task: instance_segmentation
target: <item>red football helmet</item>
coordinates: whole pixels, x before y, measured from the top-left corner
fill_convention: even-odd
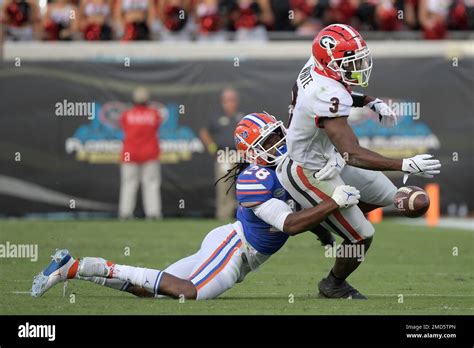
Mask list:
[[[234,133],[234,137],[236,148],[240,153],[245,161],[249,163],[265,166],[272,166],[276,165],[280,156],[286,153],[286,145],[285,141],[286,135],[286,130],[282,121],[278,121],[275,117],[267,113],[253,113],[243,117],[236,127]],[[270,147],[265,149],[264,144],[271,134],[276,134],[281,138]]]
[[[343,82],[348,85],[357,85],[367,87],[372,67],[372,61],[371,54],[365,42],[359,33],[353,28],[348,25],[342,24],[333,24],[322,29],[314,39],[312,47],[312,54],[318,71],[329,77]]]

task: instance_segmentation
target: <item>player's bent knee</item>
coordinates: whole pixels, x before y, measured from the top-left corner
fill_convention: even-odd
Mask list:
[[[375,229],[373,225],[367,220],[365,220],[361,225],[360,227],[356,229],[356,230],[361,238],[361,240],[365,240],[373,238],[375,231]]]
[[[180,297],[184,297],[186,299],[193,299],[193,300],[197,299],[197,290],[194,284],[190,281],[186,281],[183,286],[180,293]]]

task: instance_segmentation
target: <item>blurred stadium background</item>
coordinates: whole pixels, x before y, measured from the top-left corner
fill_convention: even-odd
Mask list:
[[[118,164],[123,135],[118,122],[121,111],[130,102],[133,90],[140,85],[148,88],[154,101],[165,104],[168,116],[160,131],[161,148],[163,207],[165,216],[212,217],[215,209],[214,159],[200,139],[198,130],[213,123],[221,115],[220,94],[225,87],[235,88],[240,95],[239,110],[244,113],[265,110],[286,121],[291,88],[297,73],[310,54],[310,40],[321,26],[339,20],[356,26],[368,40],[375,62],[370,85],[364,92],[399,103],[416,103],[420,110],[400,110],[401,122],[395,129],[380,129],[374,114],[364,109],[354,110],[353,126],[363,144],[386,155],[401,157],[428,152],[440,158],[443,164],[442,174],[434,180],[433,193],[440,192],[440,213],[453,217],[467,217],[473,209],[474,197],[467,192],[472,189],[473,153],[472,133],[473,88],[472,1],[161,1],[157,3],[153,20],[160,23],[160,32],[147,38],[154,40],[132,41],[114,34],[115,41],[93,41],[80,34],[84,25],[79,23],[69,41],[48,39],[46,26],[32,23],[34,41],[15,41],[9,31],[9,27],[22,28],[29,23],[32,7],[38,5],[44,19],[50,6],[62,6],[75,15],[77,6],[101,3],[113,8],[114,4],[101,0],[85,1],[75,5],[66,1],[48,3],[28,1],[27,21],[11,24],[13,3],[23,9],[25,1],[4,0],[1,77],[0,178],[0,215],[5,216],[68,218],[116,217],[120,178]],[[55,116],[55,104],[63,101],[95,103],[95,118]],[[428,35],[422,24],[425,17],[444,25],[443,36]],[[169,28],[170,13],[179,13],[174,19],[182,24]],[[389,177],[401,187],[401,175],[393,172]],[[429,181],[412,179],[409,183],[424,187]],[[112,15],[107,22],[114,28],[117,23]],[[139,203],[137,216],[143,216]],[[182,10],[185,15],[182,21],[179,16]],[[75,20],[86,20],[80,15]],[[206,27],[207,20],[214,24]]]
[[[362,31],[376,31],[364,38],[390,36],[404,38],[414,38],[439,39],[465,37],[465,32],[474,29],[474,2],[470,0],[50,0],[0,0],[2,9],[1,18],[7,39],[18,40],[85,40],[89,41],[106,40],[149,40],[186,41],[190,40],[207,41],[220,41],[228,39],[245,40],[290,39],[310,37],[323,26],[332,23],[343,23],[352,25]]]
[[[394,129],[381,129],[375,115],[366,110],[353,110],[352,125],[362,144],[384,155],[406,157],[419,153],[432,153],[443,162],[442,173],[433,180],[409,179],[409,184],[428,187],[433,203],[429,219],[383,221],[377,229],[380,238],[371,252],[372,259],[354,277],[355,282],[367,284],[367,293],[377,300],[372,307],[315,305],[308,296],[293,309],[274,307],[281,292],[307,296],[331,262],[314,250],[319,246],[306,235],[289,243],[259,276],[264,286],[255,288],[252,281],[227,295],[238,300],[228,305],[199,304],[179,311],[211,313],[364,313],[472,313],[472,235],[474,203],[472,176],[474,169],[473,120],[474,98],[473,1],[463,0],[365,0],[260,0],[256,1],[88,0],[72,1],[0,0],[2,27],[0,77],[0,218],[0,242],[35,243],[40,246],[40,265],[48,263],[48,255],[55,247],[70,247],[74,255],[100,255],[126,263],[158,267],[195,250],[204,235],[220,222],[200,218],[214,217],[216,208],[214,180],[215,155],[210,153],[199,135],[200,129],[214,123],[222,113],[220,98],[222,90],[232,86],[239,94],[241,113],[265,110],[286,121],[291,90],[298,71],[310,55],[311,40],[320,28],[335,21],[350,24],[362,31],[374,56],[374,67],[369,87],[363,92],[403,105],[414,105],[420,108],[400,110],[400,124]],[[117,120],[138,85],[147,87],[153,100],[166,108],[167,118],[160,130],[163,211],[165,220],[156,223],[109,221],[117,217],[120,182],[119,160],[123,134]],[[3,298],[2,313],[63,313],[64,308],[71,312],[66,298],[58,305],[55,297],[39,306],[22,296],[31,285],[31,276],[42,267],[7,259],[2,274],[14,282],[3,282],[0,292],[21,294]],[[82,284],[74,285],[92,300],[75,306],[74,313],[176,313],[172,304],[111,306],[96,294],[105,290]],[[55,105],[64,101],[95,104],[94,118],[56,116]],[[403,307],[395,307],[399,292],[412,296]],[[387,173],[397,186],[403,186],[401,173]],[[384,209],[384,216],[395,216],[394,207]],[[135,216],[144,217],[140,198]],[[124,257],[123,248],[131,246],[132,256]],[[64,222],[39,221],[35,219],[72,220]],[[452,257],[454,248],[460,247],[459,257]],[[428,223],[442,228],[417,227]],[[280,281],[274,274],[286,274]],[[380,215],[370,217],[376,223]],[[294,265],[285,259],[292,256]]]

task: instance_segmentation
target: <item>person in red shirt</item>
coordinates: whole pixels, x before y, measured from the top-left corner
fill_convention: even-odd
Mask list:
[[[161,124],[162,117],[156,108],[152,108],[148,104],[150,96],[148,90],[143,87],[139,87],[134,91],[133,98],[134,106],[123,112],[120,118],[120,123],[124,133],[124,138],[121,159],[121,183],[119,207],[119,217],[124,219],[132,218],[136,203],[136,198],[138,187],[141,182],[144,211],[147,218],[158,219],[162,217],[161,206],[161,172],[159,160],[160,150],[159,146],[158,131]]]

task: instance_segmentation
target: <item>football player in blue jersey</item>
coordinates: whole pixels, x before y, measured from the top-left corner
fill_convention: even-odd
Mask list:
[[[234,134],[237,150],[241,151],[245,163],[239,164],[237,172],[232,176],[236,181],[237,197],[239,204],[236,222],[218,227],[208,233],[197,252],[180,260],[163,270],[145,268],[116,264],[99,257],[73,258],[66,249],[56,251],[50,264],[34,278],[31,294],[35,297],[39,297],[57,283],[70,279],[82,279],[112,288],[129,292],[142,297],[165,297],[193,299],[201,300],[215,298],[242,281],[249,272],[255,270],[282,247],[289,237],[313,229],[330,214],[357,204],[360,198],[359,191],[353,187],[345,185],[337,187],[332,196],[315,207],[294,212],[288,202],[288,193],[284,190],[275,173],[275,167],[285,154],[285,143],[286,131],[281,121],[277,121],[273,116],[263,113],[255,113],[244,116],[237,126]]]

